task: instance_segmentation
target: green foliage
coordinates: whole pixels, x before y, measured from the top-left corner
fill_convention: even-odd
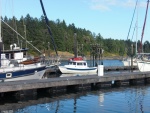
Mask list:
[[[127,41],[121,40],[116,40],[111,38],[107,39],[103,38],[100,33],[97,35],[88,30],[75,27],[74,23],[67,25],[66,24],[65,20],[62,21],[58,19],[55,21],[49,21],[50,28],[52,32],[52,36],[49,35],[45,21],[44,15],[39,18],[41,19],[31,17],[28,13],[25,17],[21,17],[18,21],[15,17],[11,18],[4,17],[4,19],[3,20],[18,32],[24,37],[25,37],[25,25],[26,27],[26,39],[33,42],[31,43],[41,51],[46,50],[49,48],[52,50],[54,50],[51,38],[53,37],[58,51],[66,51],[72,53],[74,53],[74,33],[77,33],[76,37],[78,44],[83,45],[83,49],[82,51],[85,55],[90,52],[91,44],[98,44],[103,48],[105,52],[122,56],[125,55],[130,55],[131,53],[131,44],[133,44],[134,46],[134,52],[135,54],[135,43],[130,40],[125,40]],[[3,23],[2,24],[2,34],[3,40],[6,45],[5,46],[5,50],[6,48],[8,49],[10,44],[15,43],[17,43],[18,46],[22,45],[23,49],[26,45],[25,40],[18,36],[8,27]],[[143,46],[143,50],[146,52],[150,52],[150,42],[146,41]],[[29,45],[27,45],[30,50],[30,52],[35,54],[35,50]],[[140,43],[139,41],[138,44],[138,48],[139,50]]]

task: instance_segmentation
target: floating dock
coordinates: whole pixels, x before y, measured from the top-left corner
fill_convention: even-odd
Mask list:
[[[144,83],[149,83],[150,81],[150,72],[137,72],[125,73],[121,72],[123,73],[116,73],[108,74],[104,74],[104,76],[93,75],[89,75],[83,76],[85,75],[80,76],[64,77],[50,78],[38,80],[28,80],[24,81],[6,82],[1,82],[0,85],[0,93],[10,92],[26,90],[31,90],[49,88],[56,88],[66,87],[66,90],[68,87],[85,86],[88,84],[89,87],[95,87],[98,85],[107,83],[108,85],[108,82],[111,86],[113,84],[120,85],[125,83],[132,84],[136,84],[139,82],[137,81],[142,81]]]
[[[136,66],[131,66],[133,67],[129,66],[104,66],[104,71],[113,71],[126,70],[138,70],[138,67]]]

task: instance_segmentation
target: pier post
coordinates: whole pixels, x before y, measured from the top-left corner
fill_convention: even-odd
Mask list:
[[[104,74],[104,65],[98,65],[98,76],[103,76]]]

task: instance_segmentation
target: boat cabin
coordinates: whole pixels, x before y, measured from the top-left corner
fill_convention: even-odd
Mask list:
[[[87,67],[87,62],[85,61],[70,61],[69,60],[68,65],[80,66]]]
[[[2,50],[1,55],[1,66],[4,67],[8,66],[12,60],[14,62],[15,61],[19,62],[18,63],[22,61],[27,60],[26,56],[25,58],[26,54],[26,53],[28,49],[20,49],[20,47],[16,47],[16,45],[13,49],[12,46],[10,46],[10,50]]]

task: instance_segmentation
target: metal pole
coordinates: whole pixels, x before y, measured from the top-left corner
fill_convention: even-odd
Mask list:
[[[131,71],[133,71],[133,44],[131,44]]]

